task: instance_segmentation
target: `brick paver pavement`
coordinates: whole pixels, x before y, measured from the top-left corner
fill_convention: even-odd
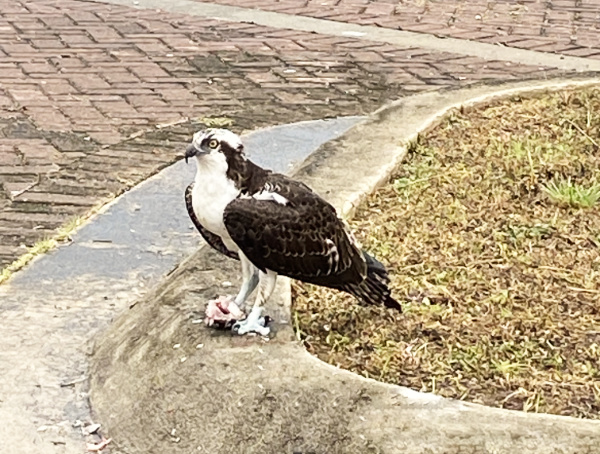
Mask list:
[[[600,0],[530,0],[508,1],[478,0],[215,0],[211,3],[216,3],[312,17],[417,32],[497,44],[526,49],[583,57],[600,58]]]
[[[183,145],[203,117],[229,117],[237,132],[268,125],[332,116],[365,114],[392,100],[411,92],[460,85],[491,79],[499,80],[553,76],[559,73],[556,69],[533,67],[363,41],[357,38],[341,38],[226,21],[220,21],[91,2],[66,0],[0,0],[0,265],[8,264],[41,238],[52,235],[58,227],[148,177],[178,157]],[[345,2],[349,4],[389,11],[391,2]],[[362,9],[341,20],[358,21],[367,17]],[[235,1],[238,6],[251,2]],[[313,3],[303,2],[305,9]]]

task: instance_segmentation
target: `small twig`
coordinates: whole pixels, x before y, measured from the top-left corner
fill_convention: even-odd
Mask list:
[[[448,290],[446,286],[433,284],[424,279],[423,282],[430,290],[431,288],[440,290],[454,302],[459,303],[460,301]]]
[[[13,200],[19,196],[33,188],[39,184],[41,179],[41,175],[37,175],[36,181],[33,182],[28,185],[23,189],[16,191],[7,192],[10,199],[11,200]]]
[[[594,145],[599,148],[600,148],[600,145],[582,129],[575,123],[572,120],[568,119],[567,118],[567,122],[568,122],[572,125],[582,134]]]
[[[73,379],[60,383],[60,387],[66,387],[71,386],[84,381],[87,379],[87,376],[81,376],[81,377]]]
[[[162,129],[173,126],[179,125],[190,121],[190,117],[183,117],[181,119],[166,123],[163,123],[155,125],[156,130],[157,129]]]
[[[600,291],[598,290],[588,289],[573,287],[566,287],[570,290],[576,291],[579,292],[584,292],[589,293],[600,294]]]
[[[87,450],[90,452],[97,452],[101,451],[108,446],[112,440],[112,439],[108,438],[110,439],[103,439],[98,443],[97,444],[89,443],[87,445]]]
[[[450,268],[455,267],[453,268],[464,269],[471,269],[477,266],[482,265],[489,265],[502,264],[506,261],[503,259],[487,259],[489,260],[485,260],[475,261],[466,265],[460,265],[448,264],[447,267]]]
[[[397,269],[402,271],[418,267],[425,265],[422,263],[418,263],[416,264],[407,265],[400,267],[397,268]]]
[[[439,178],[439,175],[433,175],[431,176],[407,182],[406,186],[410,186],[418,183],[425,182],[426,182],[432,179]]]
[[[541,265],[536,268],[541,269],[543,269],[553,271],[562,272],[572,274],[581,274],[585,275],[586,273],[581,271],[570,269],[557,267]]]

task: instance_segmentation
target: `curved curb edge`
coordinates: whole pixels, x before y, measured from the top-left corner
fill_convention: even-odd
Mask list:
[[[476,108],[513,96],[537,96],[545,92],[549,92],[600,85],[600,78],[575,78],[509,83],[491,86],[483,84],[460,89],[428,92],[400,99],[380,108],[365,120],[338,138],[325,144],[307,158],[293,175],[308,184],[317,192],[323,194],[344,218],[351,218],[362,201],[379,187],[386,183],[401,164],[410,146],[423,134],[435,128],[456,110]],[[526,415],[518,412],[465,402],[378,381],[333,366],[305,351],[307,356],[335,373],[347,374],[366,383],[388,387],[410,400],[428,404],[439,404],[443,401],[458,408],[475,408]],[[290,282],[288,278],[282,298],[292,311]],[[527,415],[560,420],[578,420],[577,418],[540,413]],[[381,135],[373,138],[373,132]]]

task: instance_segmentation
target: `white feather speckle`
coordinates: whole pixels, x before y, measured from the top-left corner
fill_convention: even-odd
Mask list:
[[[326,239],[325,243],[327,244],[328,250],[326,254],[328,258],[328,264],[329,268],[328,273],[329,274],[333,271],[337,271],[339,266],[339,253],[337,248],[334,242],[330,239]]]
[[[254,193],[253,198],[257,200],[268,201],[273,201],[279,204],[285,206],[290,202],[286,198],[275,192],[262,191],[255,194]]]

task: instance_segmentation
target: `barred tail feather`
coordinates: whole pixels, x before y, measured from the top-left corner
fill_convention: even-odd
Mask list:
[[[365,303],[377,305],[382,304],[395,310],[402,311],[401,304],[391,297],[389,286],[389,276],[383,264],[370,255],[363,251],[364,256],[367,263],[367,277],[359,284],[352,284],[343,290],[347,291]]]

